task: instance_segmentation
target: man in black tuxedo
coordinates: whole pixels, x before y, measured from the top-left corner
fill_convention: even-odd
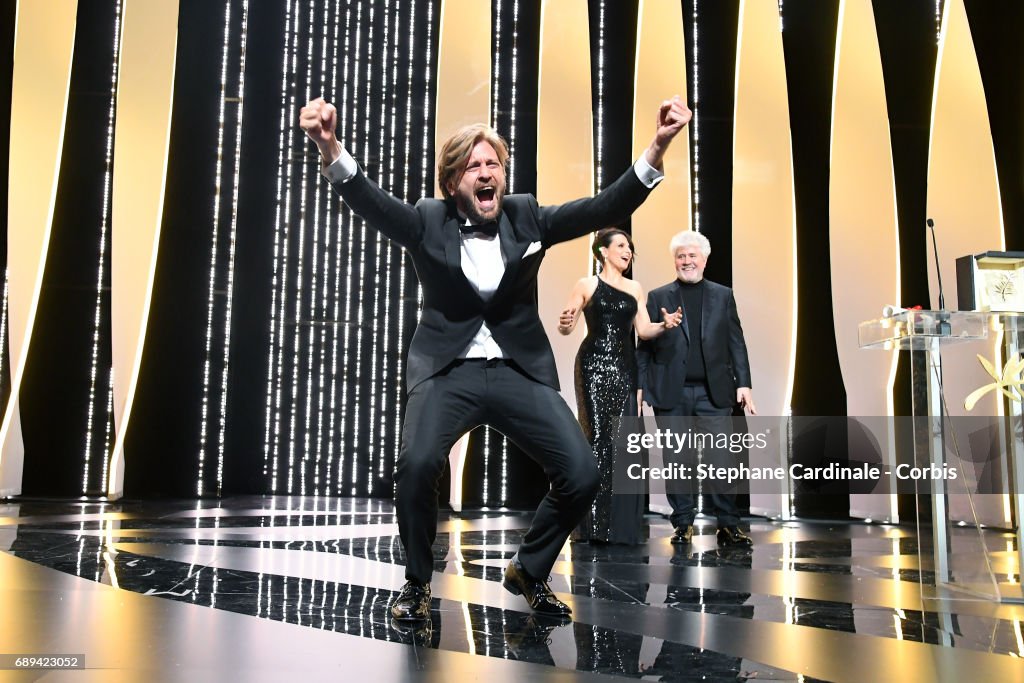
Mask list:
[[[407,379],[408,399],[396,472],[396,512],[407,561],[405,586],[390,608],[393,618],[403,622],[428,619],[438,507],[438,484],[449,449],[467,431],[485,422],[505,434],[541,465],[552,484],[507,571],[502,585],[515,594],[523,594],[536,612],[564,616],[572,611],[552,593],[545,580],[568,536],[590,506],[599,482],[594,456],[573,415],[559,394],[554,358],[537,310],[537,273],[547,248],[627,219],[661,178],[662,160],[667,147],[692,116],[678,96],[659,107],[655,138],[637,163],[597,196],[542,208],[531,195],[505,195],[508,155],[506,143],[488,126],[478,124],[462,128],[445,142],[438,157],[438,182],[445,199],[423,198],[413,206],[393,197],[367,178],[335,137],[337,110],[321,98],[311,101],[300,113],[300,126],[317,145],[324,164],[323,173],[351,209],[373,227],[408,251],[423,289],[423,310],[409,349]]]
[[[752,398],[750,366],[735,299],[730,288],[704,279],[703,274],[711,248],[708,239],[699,232],[686,230],[674,236],[670,244],[677,276],[676,281],[650,291],[646,306],[653,322],[659,321],[663,311],[682,306],[683,320],[679,327],[649,341],[642,341],[638,349],[637,358],[643,401],[653,407],[656,416],[680,416],[705,418],[703,425],[712,425],[715,432],[730,429],[729,417],[738,403],[748,415],[757,414]],[[720,491],[711,486],[705,497],[717,512],[718,531],[717,538],[719,546],[751,546],[752,540],[738,529],[739,517],[734,494]],[[672,544],[690,544],[696,510],[693,492],[669,490],[667,497],[673,510],[671,520],[675,529]],[[729,453],[709,449],[708,460],[727,458]]]

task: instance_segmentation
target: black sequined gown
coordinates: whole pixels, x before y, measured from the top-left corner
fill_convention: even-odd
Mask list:
[[[636,416],[637,370],[632,322],[637,312],[637,301],[632,295],[609,285],[599,278],[595,292],[583,311],[588,331],[576,357],[575,382],[579,422],[592,448],[600,474],[600,489],[587,515],[573,533],[573,540],[631,544],[640,543],[644,498],[639,495],[613,495],[613,463],[616,420],[621,416]]]

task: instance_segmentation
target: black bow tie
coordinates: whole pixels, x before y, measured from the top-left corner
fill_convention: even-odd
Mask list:
[[[479,233],[484,234],[492,238],[496,236],[498,232],[498,225],[496,221],[490,221],[485,223],[476,225],[460,225],[460,231],[466,235],[471,235]]]

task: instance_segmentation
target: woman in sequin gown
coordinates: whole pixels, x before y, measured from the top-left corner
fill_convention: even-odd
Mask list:
[[[637,368],[635,358],[634,328],[643,339],[650,339],[680,324],[681,310],[671,314],[663,311],[664,322],[652,323],[647,312],[641,285],[625,276],[632,262],[634,250],[628,234],[616,228],[609,228],[599,232],[594,242],[594,254],[601,266],[600,275],[583,278],[576,283],[566,308],[560,316],[559,331],[563,334],[571,333],[582,312],[586,320],[587,334],[576,356],[575,383],[579,422],[593,450],[600,474],[600,488],[588,514],[573,533],[572,540],[606,543],[635,544],[641,542],[644,497],[640,495],[613,495],[613,466],[615,430],[619,416],[637,416]]]

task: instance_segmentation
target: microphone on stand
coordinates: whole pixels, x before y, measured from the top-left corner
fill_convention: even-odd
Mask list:
[[[932,238],[934,259],[939,291],[938,294],[938,303],[940,314],[940,318],[938,321],[938,334],[947,336],[951,334],[951,326],[947,315],[943,320],[940,313],[945,313],[945,308],[944,291],[942,282],[937,249],[937,242],[933,218],[927,218],[926,223],[931,232]]]
[[[934,257],[939,290],[938,298],[939,310],[945,310],[944,294],[937,250],[937,243],[933,219],[927,218],[926,223],[932,234],[933,250]]]

